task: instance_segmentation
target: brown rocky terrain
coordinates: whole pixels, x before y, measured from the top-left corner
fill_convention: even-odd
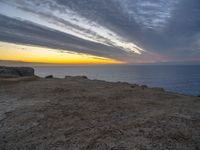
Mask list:
[[[145,86],[132,85],[127,83],[113,83],[95,80],[90,80],[85,77],[70,77],[68,76],[64,79],[49,78],[45,79],[33,76],[34,77],[24,77],[8,79],[0,79],[0,149],[3,150],[200,150],[200,97],[187,96],[174,93],[166,92],[162,89],[156,88],[149,88]]]

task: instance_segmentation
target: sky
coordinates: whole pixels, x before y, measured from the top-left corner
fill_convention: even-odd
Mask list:
[[[145,63],[186,62],[200,62],[200,0],[108,0],[19,0],[0,0],[0,60],[7,60],[29,62],[56,63],[69,64],[113,64],[128,63],[132,64]]]

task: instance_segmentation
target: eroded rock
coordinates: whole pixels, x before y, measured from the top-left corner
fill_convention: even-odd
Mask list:
[[[34,69],[30,67],[12,67],[0,66],[0,78],[14,78],[21,77],[34,76]]]
[[[49,75],[44,78],[48,79],[55,78],[52,76],[54,75]]]

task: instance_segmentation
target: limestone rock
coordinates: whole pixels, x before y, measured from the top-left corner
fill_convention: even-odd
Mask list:
[[[30,67],[12,67],[0,66],[0,78],[14,78],[21,77],[34,76],[34,69]]]

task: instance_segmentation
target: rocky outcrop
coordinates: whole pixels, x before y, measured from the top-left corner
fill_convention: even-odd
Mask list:
[[[78,79],[79,80],[84,79],[88,79],[88,77],[86,76],[65,76],[65,79],[73,79],[77,80]]]
[[[48,79],[55,78],[52,76],[54,75],[49,75],[44,78]]]
[[[34,76],[34,69],[30,67],[10,67],[0,66],[0,78],[14,78],[21,77]]]

